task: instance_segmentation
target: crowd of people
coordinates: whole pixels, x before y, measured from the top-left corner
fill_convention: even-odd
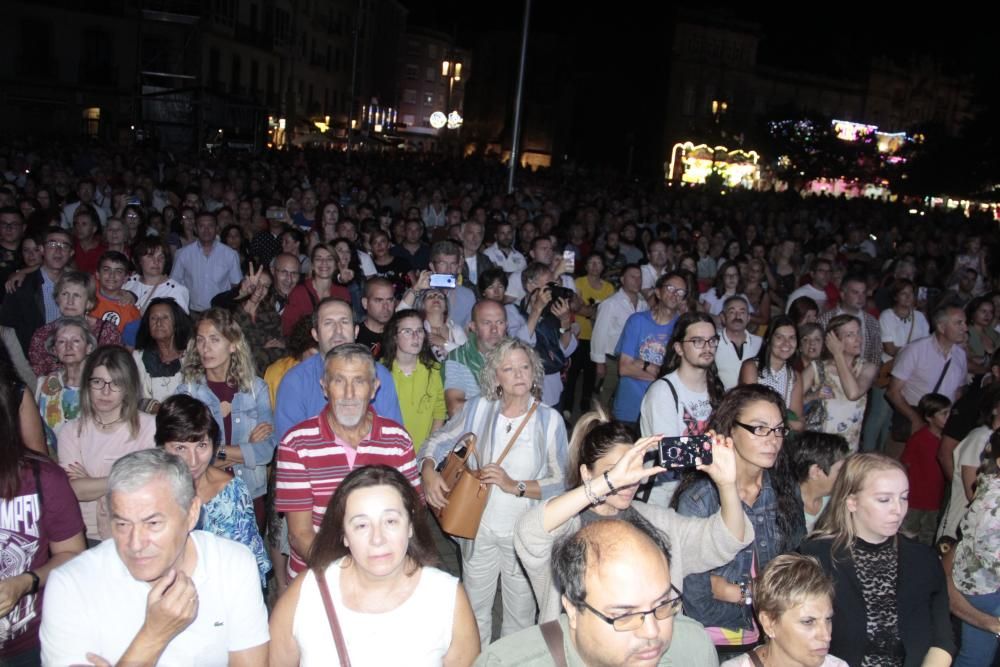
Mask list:
[[[663,186],[578,170],[531,173],[508,195],[501,165],[480,159],[278,151],[251,157],[196,156],[94,144],[14,142],[0,149],[0,537],[0,664],[719,665],[895,667],[992,664],[1000,631],[1000,289],[995,221],[881,201]],[[447,508],[452,491],[441,466],[469,432],[478,437],[467,463],[488,495],[475,537],[446,537],[433,515]],[[680,464],[664,452],[701,446]]]

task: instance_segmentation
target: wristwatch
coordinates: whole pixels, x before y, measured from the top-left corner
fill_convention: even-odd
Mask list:
[[[227,461],[227,456],[225,446],[223,443],[218,449],[216,455],[216,459],[222,461]]]
[[[32,584],[31,588],[28,593],[32,595],[37,594],[39,589],[40,583],[40,577],[33,571],[29,570],[24,573],[32,578]]]
[[[750,580],[744,579],[739,582],[738,583],[740,595],[745,605],[749,606],[752,605],[753,600]]]
[[[523,497],[526,492],[526,483],[523,481],[519,481],[516,486],[517,490],[517,497]]]

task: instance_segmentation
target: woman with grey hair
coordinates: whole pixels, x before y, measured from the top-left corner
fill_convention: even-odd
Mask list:
[[[535,350],[520,340],[507,338],[486,355],[479,379],[482,395],[466,402],[462,410],[441,429],[431,435],[420,450],[421,475],[427,502],[434,509],[446,506],[448,489],[436,468],[453,448],[461,435],[470,432],[477,434],[476,457],[482,481],[492,488],[475,540],[460,539],[464,584],[477,619],[482,645],[488,644],[491,638],[492,610],[498,577],[503,585],[503,637],[532,625],[535,613],[535,603],[529,583],[514,553],[514,528],[519,517],[538,503],[563,493],[568,447],[564,421],[556,411],[540,402],[543,369]],[[496,462],[506,450],[502,465]]]
[[[81,317],[63,317],[52,323],[51,333],[46,343],[46,350],[57,359],[61,367],[49,374],[39,377],[36,386],[35,399],[44,423],[56,436],[64,423],[79,416],[80,408],[80,392],[82,371],[86,357],[96,348],[97,340],[88,323]]]
[[[64,425],[59,434],[58,447],[59,462],[66,471],[80,504],[87,530],[87,539],[93,543],[111,537],[111,523],[107,505],[102,501],[108,490],[108,475],[114,462],[126,454],[154,446],[155,420],[150,414],[139,412],[140,386],[138,371],[130,353],[122,346],[102,346],[88,357],[82,372],[80,395],[80,416]]]

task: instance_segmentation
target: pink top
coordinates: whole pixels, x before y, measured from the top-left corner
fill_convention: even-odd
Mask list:
[[[155,419],[152,415],[139,412],[139,429],[136,438],[131,438],[127,424],[122,423],[113,431],[99,434],[91,422],[85,422],[82,431],[79,427],[82,417],[67,422],[59,432],[58,443],[59,464],[65,469],[69,464],[79,463],[91,478],[103,478],[109,475],[113,464],[121,457],[132,452],[154,447]],[[110,537],[110,516],[105,498],[79,503],[86,527],[86,535],[88,539],[102,540]]]

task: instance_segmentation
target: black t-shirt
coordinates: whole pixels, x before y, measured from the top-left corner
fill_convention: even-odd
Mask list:
[[[365,320],[359,324],[358,333],[355,339],[357,343],[364,345],[370,349],[375,360],[380,360],[382,356],[382,334],[371,331],[366,325]]]
[[[409,272],[411,269],[411,264],[407,259],[400,257],[394,257],[389,264],[383,265],[373,262],[378,276],[386,279],[393,283],[395,287],[395,292],[397,299],[401,297],[409,285]]]

